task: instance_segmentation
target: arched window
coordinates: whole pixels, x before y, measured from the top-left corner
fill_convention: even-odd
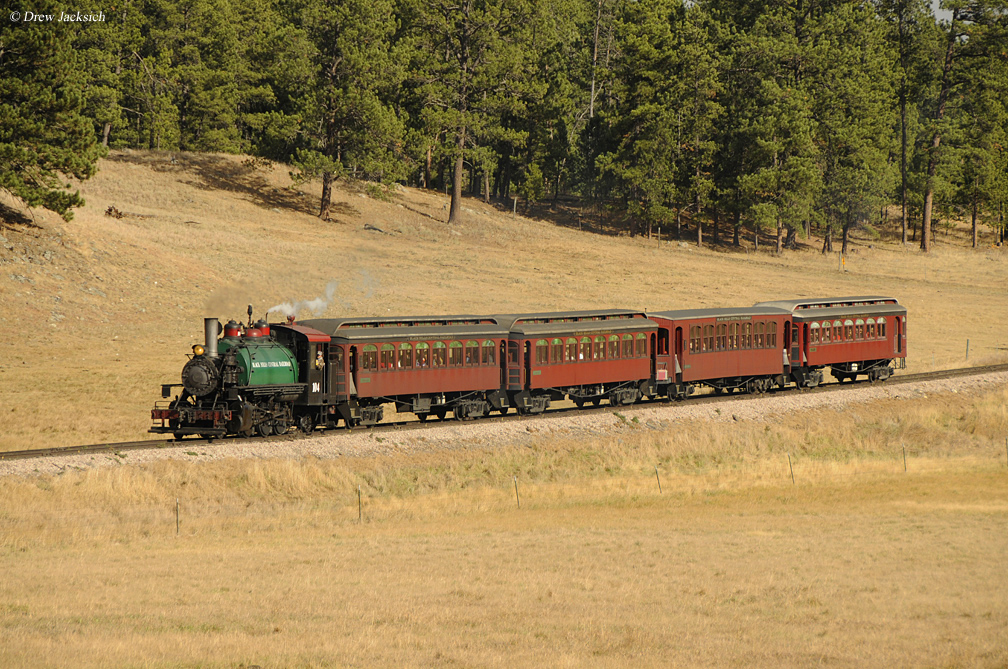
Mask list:
[[[727,324],[722,323],[717,325],[716,346],[716,350],[721,351],[726,350],[728,346],[727,339]]]
[[[811,344],[816,344],[820,343],[820,334],[821,330],[820,326],[818,322],[813,322],[810,326],[810,334],[809,338]]]
[[[597,336],[594,341],[593,360],[605,360],[605,348],[606,340],[604,336]]]
[[[763,322],[756,322],[754,348],[765,348],[765,334],[766,324]]]
[[[832,337],[834,342],[838,342],[843,341],[843,326],[841,321],[837,320],[832,323]]]
[[[560,364],[563,362],[564,352],[564,344],[562,339],[554,338],[551,343],[550,363],[555,364]]]
[[[490,340],[485,340],[482,344],[482,353],[481,362],[485,365],[495,365],[495,355],[496,345],[494,341]]]
[[[475,341],[467,341],[465,344],[465,366],[476,366],[480,364],[480,352],[479,343]]]
[[[777,344],[777,322],[769,322],[767,329],[767,348],[776,348]]]
[[[855,322],[855,338],[862,341],[865,337],[865,324],[863,319],[857,319]]]
[[[702,351],[706,352],[710,352],[714,350],[714,341],[715,337],[714,332],[715,330],[713,325],[705,325],[703,328],[703,338]]]
[[[580,349],[578,358],[579,362],[588,361],[592,360],[592,343],[590,337],[582,337],[580,340]]]
[[[377,348],[375,345],[368,344],[363,347],[361,358],[361,369],[367,371],[375,371],[377,368],[378,355]]]
[[[876,339],[876,326],[874,318],[868,318],[866,321],[866,337],[869,339]]]
[[[632,358],[634,354],[633,335],[629,334],[624,334],[621,338],[621,354],[623,358]]]
[[[434,342],[432,350],[432,367],[445,367],[447,363],[447,348],[445,342]]]
[[[449,365],[454,367],[463,365],[464,357],[463,345],[462,342],[456,341],[449,342]]]
[[[577,340],[574,338],[569,338],[566,340],[565,355],[565,362],[577,362],[578,351]]]
[[[398,358],[398,369],[412,369],[413,365],[413,347],[408,343],[401,343],[399,347]]]
[[[690,328],[690,332],[689,353],[699,353],[701,348],[701,330],[700,326],[693,326]]]
[[[395,366],[395,348],[393,344],[384,344],[381,346],[380,357],[380,370],[392,370]]]
[[[608,346],[607,350],[609,359],[615,359],[619,357],[619,335],[611,335],[608,339]]]
[[[648,357],[648,337],[646,333],[638,333],[636,337],[636,353],[637,357]]]
[[[430,366],[431,360],[429,343],[421,342],[416,344],[415,349],[415,363],[417,368],[426,368]]]
[[[852,320],[849,319],[844,321],[844,339],[847,341],[853,341],[854,337],[854,324]]]
[[[887,336],[886,330],[887,328],[887,319],[883,318],[879,318],[877,323],[878,327],[878,336],[884,340]]]
[[[548,341],[544,339],[536,340],[536,356],[535,360],[537,365],[549,364],[549,345]]]
[[[740,346],[739,336],[740,330],[740,324],[736,322],[729,325],[729,332],[728,343],[729,349],[734,350],[738,349]]]
[[[748,322],[743,324],[742,329],[742,349],[751,349],[753,341],[752,338],[752,323]]]

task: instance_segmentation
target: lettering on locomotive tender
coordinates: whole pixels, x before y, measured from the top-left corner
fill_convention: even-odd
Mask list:
[[[289,361],[252,361],[252,368],[291,368],[291,365]]]

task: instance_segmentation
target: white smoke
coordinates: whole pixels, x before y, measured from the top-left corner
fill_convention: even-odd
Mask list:
[[[276,312],[281,313],[286,317],[296,317],[305,310],[310,311],[313,315],[318,316],[324,313],[335,298],[339,282],[334,280],[329,282],[326,287],[324,296],[320,296],[311,300],[307,300],[281,303],[268,309],[267,314]]]

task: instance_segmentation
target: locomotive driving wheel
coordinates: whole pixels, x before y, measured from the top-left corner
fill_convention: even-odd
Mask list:
[[[309,434],[314,431],[315,426],[315,422],[312,416],[306,413],[297,418],[297,427],[302,433]]]

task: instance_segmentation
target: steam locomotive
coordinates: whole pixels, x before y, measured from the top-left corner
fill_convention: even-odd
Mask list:
[[[317,427],[372,425],[381,421],[386,406],[426,421],[428,417],[470,419],[498,412],[541,413],[554,402],[569,399],[581,408],[585,403],[623,405],[646,398],[682,399],[703,386],[716,392],[764,392],[776,386],[814,387],[823,381],[825,371],[841,382],[863,376],[872,381],[886,380],[896,368],[906,367],[906,309],[893,297],[868,296],[763,302],[750,307],[652,312],[609,310],[523,314],[321,319],[281,323],[253,322],[250,305],[247,324],[204,319],[205,344],[195,346],[178,382],[162,385],[162,400],[154,405],[151,432],[205,437],[284,434],[293,427],[309,433]],[[174,388],[182,391],[170,400]]]

